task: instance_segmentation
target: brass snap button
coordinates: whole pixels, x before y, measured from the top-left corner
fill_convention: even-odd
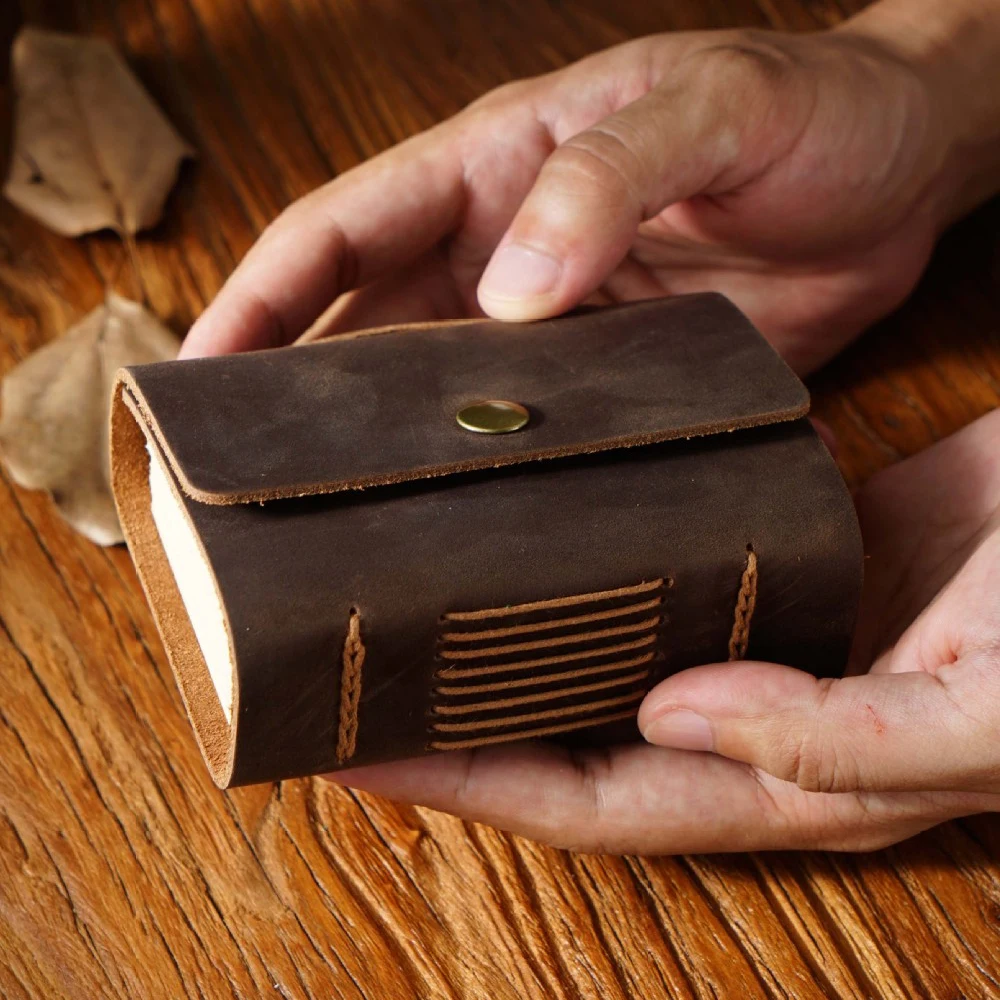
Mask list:
[[[526,407],[516,402],[501,400],[483,400],[464,406],[456,415],[457,423],[464,429],[475,433],[492,434],[503,434],[519,431],[527,425],[530,415]]]

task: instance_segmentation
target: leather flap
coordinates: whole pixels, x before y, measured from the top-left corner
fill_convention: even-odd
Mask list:
[[[700,294],[590,311],[533,324],[515,325],[486,320],[404,326],[346,335],[308,345],[229,356],[133,367],[122,372],[122,381],[156,437],[182,488],[193,500],[222,504],[317,494],[735,430],[801,418],[809,409],[807,389],[746,319],[723,295]],[[505,399],[525,404],[532,416],[526,428],[504,436],[469,433],[454,418],[460,408],[482,399]]]

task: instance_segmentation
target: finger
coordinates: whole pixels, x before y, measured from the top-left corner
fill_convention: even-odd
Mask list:
[[[658,88],[561,144],[546,160],[535,183],[496,250],[479,285],[479,302],[488,314],[504,320],[530,320],[557,314],[579,303],[606,279],[627,254],[641,222],[659,214],[668,205],[711,190],[725,179],[740,157],[741,116],[733,107],[732,94],[722,100],[713,86],[700,86],[690,94]]]
[[[462,168],[456,145],[450,140],[442,141],[441,130],[432,130],[396,147],[340,177],[290,206],[264,233],[187,336],[181,351],[182,358],[291,344],[342,292],[372,281],[389,270],[418,259],[452,228],[461,210],[463,198]]]
[[[603,751],[572,752],[552,744],[537,743],[445,753],[418,759],[339,772],[328,776],[333,781],[399,801],[429,807],[563,848],[595,852],[674,853],[693,851],[747,850],[783,841],[786,821],[780,810],[761,801],[759,786],[747,768],[716,757],[659,749],[639,743]]]
[[[523,745],[439,754],[435,756],[338,772],[327,777],[334,782],[403,802],[443,811],[555,846],[592,853],[670,854],[779,849],[874,849],[907,837],[946,819],[994,807],[988,802],[969,795],[900,793],[827,795],[809,792],[719,756],[668,750],[640,744],[575,753],[546,743]]]
[[[996,779],[996,741],[959,708],[945,681],[922,671],[819,680],[800,670],[764,663],[743,663],[701,667],[685,671],[661,683],[648,695],[640,710],[639,725],[647,741],[657,745],[713,752],[752,765],[808,791],[833,792],[896,790],[949,790],[983,788]]]
[[[455,319],[463,317],[465,304],[440,254],[433,250],[411,266],[395,271],[381,279],[340,296],[294,343],[305,344],[355,330]]]

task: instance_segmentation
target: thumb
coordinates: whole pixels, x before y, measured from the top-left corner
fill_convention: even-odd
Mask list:
[[[738,159],[739,113],[733,113],[732,102],[713,101],[715,95],[702,90],[698,101],[664,88],[654,90],[558,146],[547,160],[483,274],[478,291],[480,305],[491,317],[507,320],[530,320],[555,315],[579,303],[599,287],[626,255],[642,222],[659,214],[666,206],[710,190]]]
[[[754,766],[811,792],[934,790],[969,790],[986,782],[989,768],[982,747],[993,745],[955,701],[942,679],[921,671],[821,679],[789,667],[749,662],[693,668],[667,679],[650,692],[639,711],[639,726],[648,743],[682,749],[711,751]]]

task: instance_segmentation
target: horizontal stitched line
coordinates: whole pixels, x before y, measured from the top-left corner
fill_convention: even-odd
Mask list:
[[[465,659],[476,659],[509,653],[549,648],[564,645],[570,645],[639,632],[655,628],[661,623],[661,616],[655,616],[636,623],[593,631],[535,640],[527,642],[462,650],[443,649],[438,652],[441,658],[450,660]]]
[[[584,685],[565,687],[560,689],[502,699],[466,704],[436,705],[433,710],[437,715],[460,715],[513,707],[528,704],[533,704],[630,684],[649,677],[649,670],[641,670],[630,674]]]
[[[560,607],[645,593],[663,586],[664,580],[661,578],[637,585],[592,593],[526,603],[522,604],[470,612],[452,612],[444,615],[445,620],[456,621],[473,621],[491,617],[501,617],[554,607]]]
[[[636,717],[635,708],[595,718],[579,719],[564,723],[541,727],[529,730],[454,741],[433,741],[428,744],[428,749],[443,750],[457,750],[492,744],[542,737]]]
[[[454,723],[448,722],[433,723],[432,729],[439,732],[468,732],[477,730],[501,728],[548,719],[554,719],[621,705],[642,699],[645,695],[645,690],[639,690],[625,695],[580,705],[575,705],[512,716],[507,718]]]
[[[657,639],[657,634],[650,634],[637,640],[581,651],[528,660],[466,668],[451,666],[440,669],[435,676],[444,679],[459,679],[493,675],[506,672],[548,666],[568,662],[594,658],[615,653],[630,651],[654,644]]]
[[[517,678],[508,680],[476,685],[443,685],[435,689],[436,693],[444,696],[488,693],[529,686],[587,677],[649,663],[656,656],[652,651],[640,656],[576,670],[563,671],[555,674]]]
[[[448,632],[441,635],[441,640],[455,642],[468,642],[487,639],[501,638],[519,634],[548,630],[612,618],[622,617],[652,609],[662,604],[662,596],[637,604],[614,608],[577,616],[481,631],[459,632]]]

